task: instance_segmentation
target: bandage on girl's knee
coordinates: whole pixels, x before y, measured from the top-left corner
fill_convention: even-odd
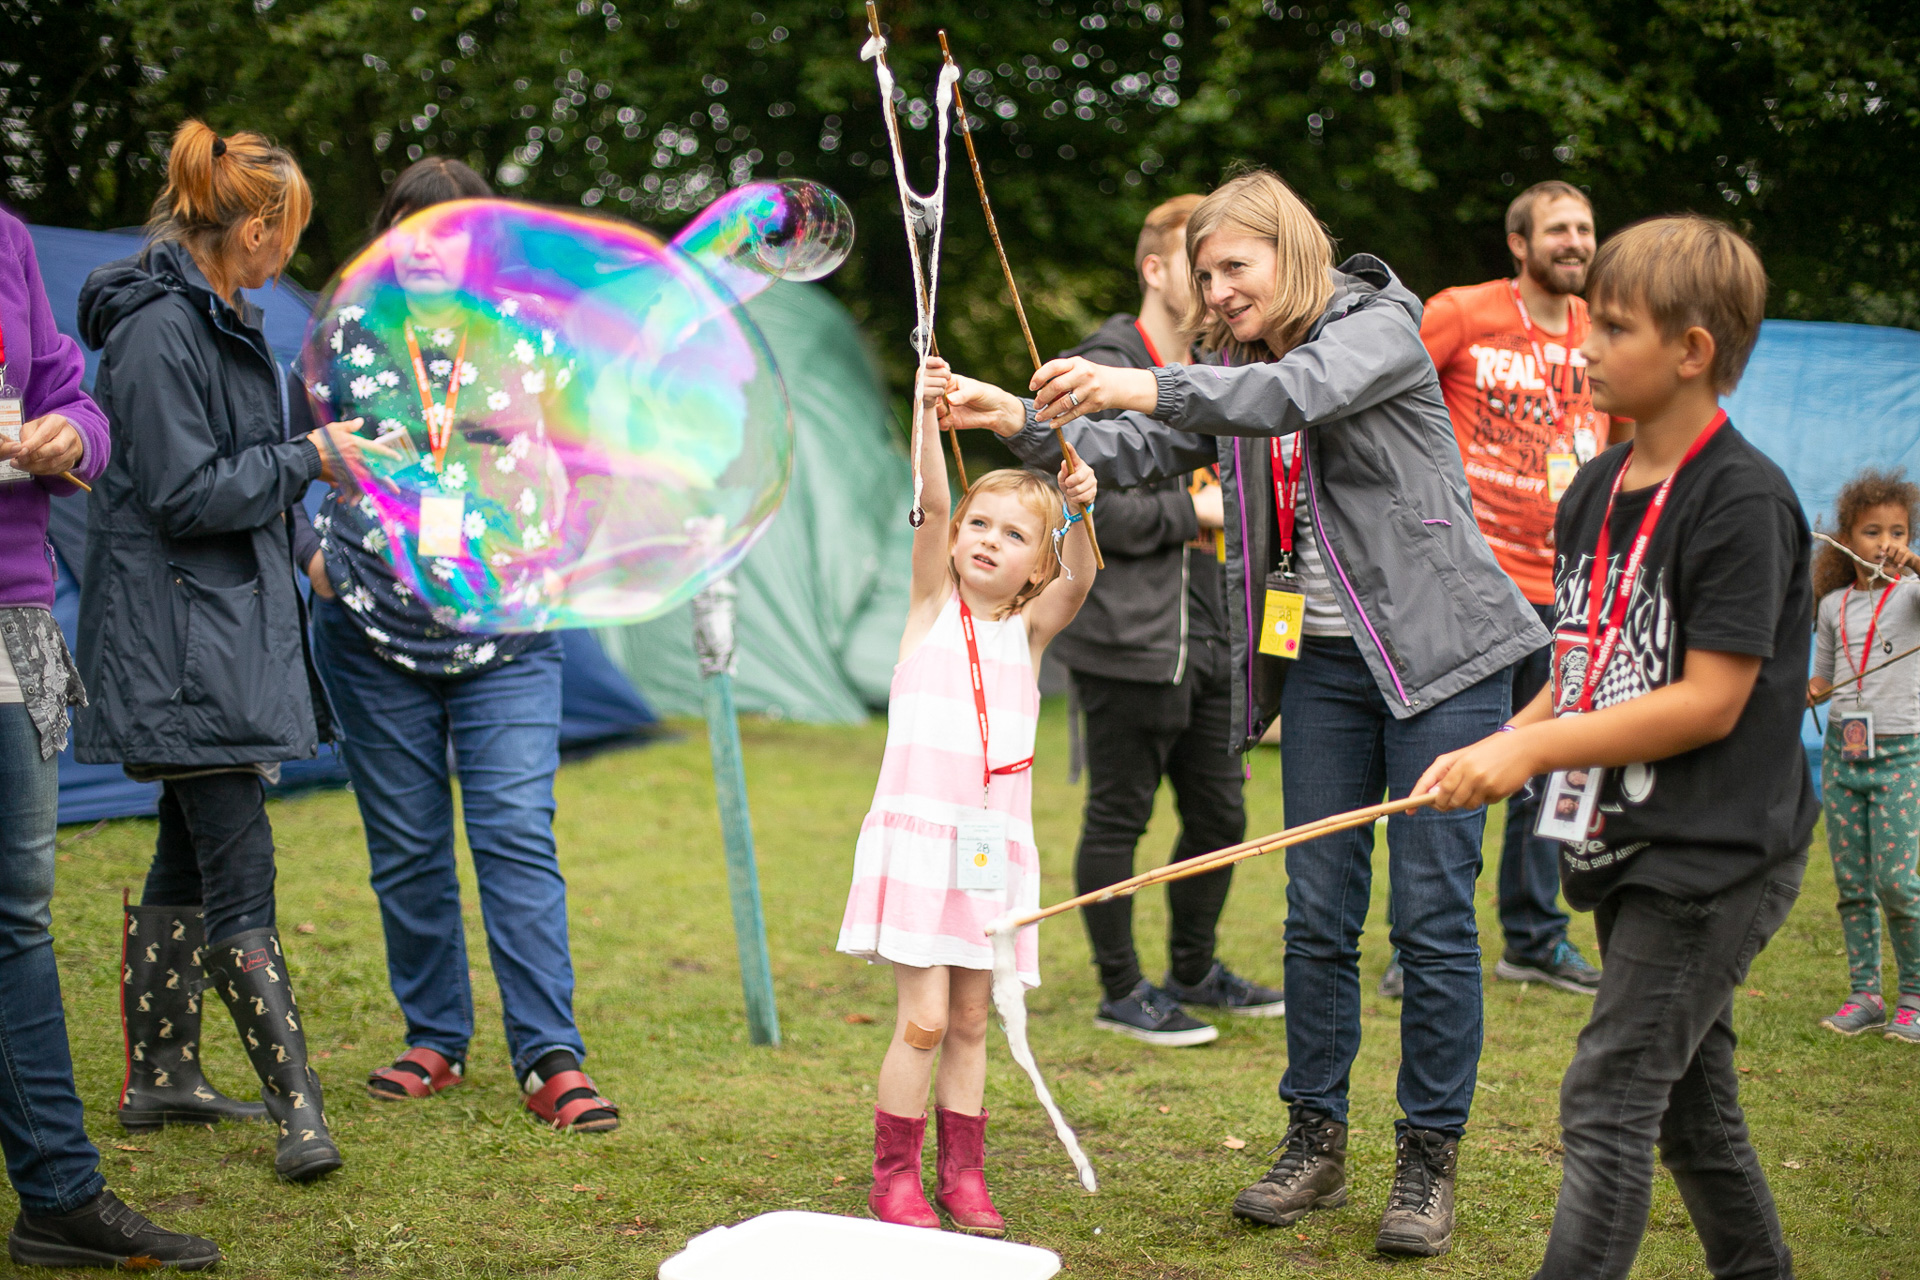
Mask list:
[[[925,1051],[934,1049],[941,1043],[945,1031],[937,1029],[927,1029],[909,1020],[905,1024],[903,1039],[912,1048]]]

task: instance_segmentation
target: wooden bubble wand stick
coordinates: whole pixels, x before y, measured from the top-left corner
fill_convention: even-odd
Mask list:
[[[1180,862],[1170,864],[1007,921],[1005,928],[1017,929],[1074,909],[1132,895],[1141,888],[1199,875],[1242,861],[1326,835],[1374,823],[1379,818],[1431,805],[1437,790],[1332,816]]]
[[[957,74],[952,87],[958,128],[963,140],[986,224],[1007,284],[1014,308],[1035,372],[1039,371],[1042,365],[1010,263],[997,228],[974,143],[964,99]],[[1105,569],[1092,512],[1081,509],[1097,568]],[[1080,466],[1080,460],[1056,422],[1053,429],[1063,456],[1072,468]],[[946,32],[940,29],[938,36],[945,64],[957,68],[951,54]]]

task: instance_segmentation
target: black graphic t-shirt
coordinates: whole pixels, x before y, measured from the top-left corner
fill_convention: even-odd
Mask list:
[[[1726,738],[1664,760],[1609,770],[1587,841],[1563,846],[1563,885],[1569,904],[1589,910],[1618,885],[1635,883],[1694,900],[1717,893],[1785,860],[1806,845],[1818,811],[1798,730],[1804,709],[1812,620],[1808,524],[1786,476],[1728,422],[1678,474],[1633,591],[1620,640],[1593,696],[1598,711],[1680,679],[1688,649],[1762,657],[1758,679],[1736,727]],[[1614,477],[1626,460],[1627,446],[1616,446],[1580,471],[1556,513],[1555,705],[1562,710],[1576,702],[1587,662],[1586,622],[1595,547]],[[1608,602],[1657,485],[1620,493],[1613,514],[1606,593]]]

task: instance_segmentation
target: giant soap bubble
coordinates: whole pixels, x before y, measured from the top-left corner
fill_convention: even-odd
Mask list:
[[[833,192],[807,182],[747,184],[718,200],[669,244],[626,222],[495,199],[434,204],[399,223],[346,264],[322,297],[301,355],[301,372],[319,422],[361,418],[376,447],[347,467],[368,532],[364,539],[450,630],[503,632],[639,621],[671,608],[738,563],[779,505],[791,474],[792,424],[786,393],[769,348],[740,305],[775,279],[816,280],[843,262],[854,237],[850,212]]]

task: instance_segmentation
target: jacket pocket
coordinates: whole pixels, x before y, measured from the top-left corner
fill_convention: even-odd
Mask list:
[[[275,661],[259,579],[234,585],[213,585],[176,564],[172,575],[184,597],[187,615],[178,698],[184,707],[190,745],[204,747],[276,746],[286,734],[286,682]]]

